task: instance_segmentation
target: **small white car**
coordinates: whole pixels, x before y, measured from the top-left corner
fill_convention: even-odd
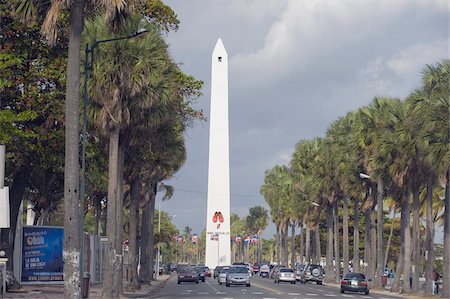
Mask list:
[[[227,266],[223,266],[218,276],[218,282],[221,286],[223,284],[221,283],[226,283],[226,278],[228,271],[229,267]]]

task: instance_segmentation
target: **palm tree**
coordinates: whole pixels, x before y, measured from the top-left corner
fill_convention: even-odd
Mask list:
[[[450,281],[450,167],[448,162],[450,159],[450,151],[448,147],[449,141],[449,117],[448,113],[450,106],[449,93],[449,79],[450,60],[446,59],[434,65],[427,65],[423,73],[423,96],[415,97],[414,102],[426,121],[426,125],[423,131],[423,138],[428,142],[429,150],[426,160],[434,169],[445,185],[445,190],[444,231],[444,270],[443,281],[447,282]],[[444,283],[442,291],[442,297],[450,297],[450,283]]]

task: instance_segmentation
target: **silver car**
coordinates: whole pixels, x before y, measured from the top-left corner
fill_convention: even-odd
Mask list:
[[[223,284],[221,283],[226,283],[226,278],[228,271],[229,267],[227,266],[223,266],[219,274],[218,275],[218,281],[221,286]]]
[[[280,268],[278,272],[275,275],[274,281],[275,283],[286,282],[290,282],[291,284],[295,284],[296,282],[295,274],[293,270],[289,268]]]
[[[252,286],[251,285],[250,280],[250,275],[246,266],[230,266],[226,278],[226,286],[228,287],[235,284],[238,285],[244,285],[244,284],[248,287]]]

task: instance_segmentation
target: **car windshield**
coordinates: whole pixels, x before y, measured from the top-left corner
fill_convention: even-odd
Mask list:
[[[231,267],[233,268],[229,268],[228,273],[248,273],[248,269],[244,267]]]
[[[279,270],[281,271],[279,272],[286,272],[293,273],[293,270],[288,268],[283,268]]]
[[[344,279],[354,279],[352,278],[361,279],[365,279],[365,278],[364,274],[360,273],[349,273],[344,276]]]
[[[221,273],[227,273],[229,269],[228,267],[223,267],[220,272]]]
[[[179,272],[182,273],[191,273],[196,272],[196,269],[192,267],[185,267],[181,268]]]

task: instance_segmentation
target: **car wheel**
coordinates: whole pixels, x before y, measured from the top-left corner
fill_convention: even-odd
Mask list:
[[[340,293],[344,294],[346,292],[342,289],[341,288]]]
[[[230,287],[230,284],[228,283],[226,283],[226,287]]]
[[[178,280],[178,284],[181,284],[180,280],[179,282]]]
[[[368,289],[365,293],[365,295],[369,295],[369,291]]]
[[[249,284],[246,284],[246,287],[250,287],[251,286],[250,282]]]
[[[322,282],[317,282],[318,285],[322,285]]]

